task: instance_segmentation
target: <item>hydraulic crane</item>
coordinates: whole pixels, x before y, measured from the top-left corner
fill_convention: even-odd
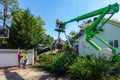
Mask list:
[[[118,3],[114,3],[116,4],[109,5],[105,7],[89,13],[85,14],[81,16],[79,16],[70,20],[65,22],[59,21],[59,19],[56,20],[57,29],[54,29],[60,33],[61,32],[65,32],[65,28],[67,24],[75,21],[80,21],[84,19],[93,17],[98,16],[94,22],[86,29],[86,40],[91,46],[97,50],[101,50],[102,49],[91,40],[91,39],[95,37],[96,38],[101,41],[101,42],[107,46],[111,49],[113,54],[114,54],[114,59],[116,60],[120,60],[120,57],[117,53],[116,49],[110,45],[100,37],[96,34],[99,32],[100,32],[100,31],[105,24],[106,23],[108,22],[113,15],[119,11],[119,5]],[[103,23],[99,24],[107,14],[109,14],[108,18],[103,21],[101,22]]]

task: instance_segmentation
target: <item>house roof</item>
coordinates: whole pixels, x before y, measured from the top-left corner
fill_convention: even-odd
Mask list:
[[[107,23],[114,25],[115,25],[115,26],[120,28],[120,24],[117,24],[111,21],[110,21]]]

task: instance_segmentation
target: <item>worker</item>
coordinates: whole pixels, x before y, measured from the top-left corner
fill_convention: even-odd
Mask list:
[[[22,51],[21,49],[18,53],[18,68],[22,67],[21,66],[21,60],[23,56],[22,55]]]
[[[28,52],[26,50],[23,56],[24,63],[23,66],[24,70],[26,68],[26,64],[28,59]]]
[[[60,28],[62,25],[63,24],[62,21],[61,21],[58,19],[56,19],[56,29],[55,30],[60,32],[62,30]]]
[[[59,19],[56,19],[56,24],[57,24],[61,21]]]
[[[93,30],[94,33],[97,29],[97,26],[95,26]],[[96,21],[97,19],[97,17],[96,17],[92,20]]]

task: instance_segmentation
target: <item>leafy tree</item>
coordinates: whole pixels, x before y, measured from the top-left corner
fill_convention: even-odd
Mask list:
[[[72,31],[69,33],[71,37],[74,37],[77,33],[77,32],[73,30],[74,31]]]
[[[51,43],[53,43],[54,38],[49,35],[46,35],[45,40],[43,42],[46,46],[50,46]]]
[[[12,11],[17,9],[18,8],[18,4],[17,0],[0,0],[0,13],[1,11],[0,16],[0,21],[1,21],[3,25],[1,26],[6,27],[6,23],[11,19],[11,13]]]
[[[19,9],[17,11],[13,11],[12,16],[12,22],[10,30],[10,36],[8,41],[9,43],[11,48],[19,48],[17,47],[23,48],[27,48],[25,49],[36,47],[39,42],[40,44],[43,40],[45,36],[45,30],[43,26],[45,24],[43,20],[42,21],[41,17],[35,17],[35,16],[31,14],[29,10],[25,10]]]
[[[71,43],[72,43],[77,39],[73,38],[73,37],[79,33],[75,31],[71,31],[69,34],[69,36],[68,36]]]

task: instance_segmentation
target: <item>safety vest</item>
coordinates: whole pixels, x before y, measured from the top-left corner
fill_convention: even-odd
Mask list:
[[[28,58],[28,54],[25,53],[23,56],[25,57],[22,59],[27,60]]]

